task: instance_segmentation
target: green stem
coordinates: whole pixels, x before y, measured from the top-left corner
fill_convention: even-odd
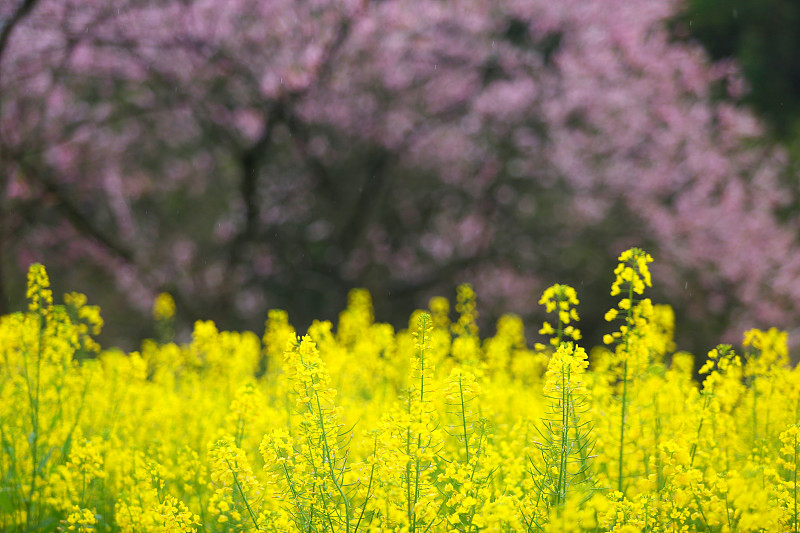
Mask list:
[[[371,469],[370,476],[368,484],[365,499],[361,511],[360,515],[354,529],[354,532],[357,532],[365,514],[367,505],[371,496],[372,485],[373,483],[376,464],[373,462]],[[373,453],[373,457],[375,457],[377,452],[377,435],[374,444]]]
[[[725,503],[726,515],[728,527],[730,531],[733,531],[733,528],[731,518],[730,507],[728,497],[728,491],[726,487],[725,496]]]
[[[559,507],[565,504],[566,500],[567,486],[568,445],[569,417],[569,393],[567,389],[569,382],[569,368],[567,364],[563,364],[561,374],[561,407],[562,415],[561,428],[559,473],[557,495],[557,500],[556,502]]]
[[[758,397],[757,390],[757,376],[753,376],[753,378],[751,382],[753,394],[752,412],[753,434],[752,446],[754,450],[758,439],[757,432],[757,401]]]
[[[421,473],[421,464],[418,456],[415,461],[414,500],[415,504],[419,501],[421,489],[420,485]],[[417,524],[416,526],[417,519],[415,511],[413,517],[414,519],[412,531],[416,530]],[[418,445],[417,450],[419,451],[421,443],[421,435],[418,435]]]
[[[426,340],[425,337],[427,325],[427,321],[422,317],[421,331],[420,354],[420,403],[424,402],[424,386],[425,364],[425,344]]]
[[[712,531],[702,507],[701,502],[696,492],[691,485],[690,484],[690,488],[692,488],[692,492],[700,514],[702,516],[705,526],[709,533],[712,533]]]
[[[230,463],[230,462],[226,457],[225,461],[233,476],[235,486],[237,487],[241,495],[245,505],[256,528],[256,530],[259,530],[259,526],[255,515],[249,503],[241,485],[239,481],[235,470]]]
[[[313,442],[310,434],[307,434],[306,438],[308,447],[308,452],[310,456],[307,458],[311,467],[314,479],[322,478],[322,474],[317,467],[317,461],[314,456],[315,443]],[[332,522],[331,513],[328,508],[328,501],[324,496],[324,487],[318,489],[315,484],[313,490],[315,495],[319,489],[319,499],[322,505],[322,518],[327,521],[331,531],[334,531],[334,527]],[[313,506],[312,508],[310,523],[313,525]],[[312,496],[312,502],[314,501]]]
[[[324,418],[318,392],[317,393],[315,388],[315,393],[318,415],[323,442],[323,450],[324,458],[328,465],[331,479],[340,496],[345,507],[345,516],[346,532],[349,533],[350,529],[350,513],[351,513],[349,501],[337,479],[334,469],[333,460],[331,456],[329,444],[328,444]]]
[[[632,316],[633,306],[633,283],[631,282],[628,289],[628,298],[627,321],[626,319],[627,328],[625,336],[625,358],[623,362],[623,375],[622,377],[623,385],[621,409],[620,430],[619,461],[618,484],[618,491],[624,494],[623,486],[624,474],[623,469],[625,424],[627,396],[628,366],[628,358],[630,355],[630,337],[633,324]]]
[[[469,447],[467,427],[466,420],[465,403],[463,389],[463,377],[459,375],[459,388],[461,409],[461,413],[462,429],[463,434],[467,463],[470,459],[470,452]]]
[[[654,432],[655,442],[656,464],[656,489],[658,493],[663,487],[663,468],[660,443],[661,432],[660,415],[658,405],[657,397],[654,396]]]
[[[416,434],[416,448],[412,465],[412,459],[406,463],[406,489],[407,511],[409,526],[409,531],[417,531],[416,504],[419,500],[421,491],[421,482],[422,464],[419,457],[419,453],[422,448],[422,434]],[[423,315],[420,319],[419,326],[420,332],[419,355],[419,391],[420,413],[424,407],[425,375],[425,353],[426,333],[428,322]],[[406,454],[410,459],[412,436],[410,426],[406,431]],[[408,400],[408,413],[412,414],[412,395],[409,391]],[[412,496],[412,467],[414,477],[413,481],[414,487]],[[417,421],[422,423],[422,418]]]
[[[38,471],[39,409],[39,402],[41,382],[40,378],[41,374],[42,344],[44,336],[44,330],[46,326],[46,319],[40,307],[37,311],[37,316],[39,320],[39,325],[36,352],[36,363],[35,392],[31,390],[30,375],[29,377],[28,366],[27,356],[25,361],[26,377],[25,375],[29,399],[31,406],[31,437],[30,441],[31,457],[31,483],[28,496],[26,503],[26,530],[31,530],[31,523],[33,515],[33,501],[36,490]],[[30,352],[26,349],[26,355]]]
[[[627,358],[623,363],[623,386],[621,410],[620,437],[619,454],[618,483],[618,491],[624,494],[623,489],[623,475],[624,441],[625,427],[626,407],[627,385]]]
[[[412,501],[411,490],[411,460],[409,459],[406,463],[405,475],[406,493],[407,515],[410,531],[413,531],[413,510],[414,506]],[[411,430],[410,426],[406,430],[406,456],[410,458],[411,456]],[[409,415],[411,413],[411,404],[412,402],[410,393],[409,393],[407,406]]]
[[[794,529],[794,533],[798,533],[798,491],[797,468],[798,464],[797,459],[798,452],[797,454],[798,446],[797,437],[795,434],[794,439],[794,445],[793,450],[794,454],[793,461],[794,466],[793,475],[793,494],[794,512],[793,521]]]
[[[706,394],[704,400],[704,404],[702,409],[701,416],[698,426],[697,433],[691,448],[690,455],[690,467],[692,467],[701,433],[705,417],[705,414],[709,406],[710,400],[710,394]]]
[[[308,520],[306,517],[301,504],[299,496],[285,462],[282,465],[283,471],[294,500],[300,517],[302,520],[302,530],[305,531]]]
[[[474,455],[478,458],[481,456],[481,451],[483,448],[483,442],[486,430],[485,425],[482,425],[479,436],[477,450]],[[474,527],[473,522],[477,503],[471,506],[469,514],[469,518],[466,526],[473,529],[473,531],[478,531],[478,529]],[[478,461],[476,460],[472,468],[469,479],[473,484],[478,467]],[[477,494],[477,490],[473,488],[473,493]]]

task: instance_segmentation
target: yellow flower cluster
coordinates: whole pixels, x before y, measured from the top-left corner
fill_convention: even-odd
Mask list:
[[[476,362],[480,347],[480,340],[478,336],[476,295],[470,284],[462,284],[457,287],[457,295],[456,312],[459,318],[451,326],[453,336],[451,352],[456,362],[463,364],[472,364]],[[441,311],[437,312],[441,316]]]
[[[260,482],[255,476],[244,451],[236,445],[232,437],[224,437],[209,447],[208,457],[211,482],[216,489],[208,503],[208,511],[217,518],[218,522],[239,531],[259,531],[259,518],[253,510],[263,496],[263,489]]]
[[[89,533],[94,531],[94,526],[98,523],[95,514],[89,509],[83,509],[74,505],[70,512],[64,521],[63,520],[64,525],[60,530],[81,533]]]
[[[184,503],[171,496],[167,496],[160,504],[156,512],[157,516],[156,522],[160,525],[159,529],[164,533],[190,533],[195,531],[195,526],[201,523],[199,517],[190,511]]]
[[[152,313],[155,320],[158,321],[170,320],[174,317],[176,310],[176,305],[174,300],[169,293],[159,293],[154,301]]]
[[[615,296],[623,292],[627,289],[639,295],[643,294],[645,287],[651,287],[652,283],[651,276],[648,265],[653,262],[653,258],[646,252],[638,248],[632,248],[623,252],[618,258],[619,264],[614,270],[615,278],[611,290],[611,296]]]
[[[549,342],[556,347],[562,342],[564,336],[576,341],[581,339],[580,331],[569,323],[579,321],[579,316],[575,308],[579,303],[575,289],[568,285],[556,284],[546,289],[539,301],[539,305],[544,305],[547,313],[556,313],[558,325],[554,328],[549,322],[545,321],[539,333],[543,335],[554,335]]]
[[[588,367],[588,357],[584,349],[571,343],[562,343],[552,356],[545,375],[545,382],[544,391],[545,395],[560,394],[564,392],[571,394],[585,394],[585,386],[582,375]]]
[[[475,322],[477,318],[477,312],[476,295],[470,284],[462,284],[457,287],[457,297],[456,312],[459,314],[457,322],[453,325],[453,331],[456,336],[476,336],[479,331]],[[437,309],[438,315],[442,312]],[[441,300],[438,306],[442,306]]]
[[[84,440],[72,445],[66,465],[67,469],[72,470],[77,476],[81,478],[84,484],[94,479],[105,477],[106,472],[103,468],[103,448],[90,440]]]
[[[413,311],[407,330],[376,322],[369,292],[354,290],[337,324],[316,320],[300,338],[283,310],[269,311],[263,333],[220,331],[212,321],[196,322],[190,341],[178,344],[168,337],[144,341],[139,351],[102,350],[95,340],[103,324],[98,309],[77,293],[55,304],[45,268],[35,264],[28,273],[28,308],[0,319],[0,531],[151,532],[470,532],[797,531],[800,526],[797,471],[800,452],[800,370],[790,366],[786,335],[776,330],[748,330],[741,347],[721,345],[710,351],[695,382],[693,355],[675,351],[673,310],[642,297],[651,280],[649,255],[637,248],[621,254],[611,291],[622,298],[605,317],[618,325],[602,347],[589,351],[578,344],[578,294],[565,284],[547,288],[540,301],[555,318],[541,330],[541,345],[530,347],[522,320],[513,314],[500,318],[494,336],[480,336],[475,293],[467,284],[459,287],[454,307],[443,297],[432,298],[428,310]],[[165,324],[176,311],[164,295],[155,304],[154,317]]]
[[[37,263],[29,266],[26,296],[29,302],[28,310],[32,312],[45,312],[51,308],[53,304],[53,298],[48,275],[43,265]]]

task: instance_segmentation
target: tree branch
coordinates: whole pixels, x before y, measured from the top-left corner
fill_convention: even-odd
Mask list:
[[[425,121],[418,124],[407,133],[399,144],[391,151],[383,147],[380,155],[370,166],[367,170],[367,177],[348,219],[342,226],[339,235],[343,253],[345,257],[349,256],[357,246],[367,228],[372,217],[379,212],[391,184],[386,174],[415,140],[433,127],[432,121]],[[442,112],[441,117],[448,117],[457,114],[463,110],[463,104],[459,103]]]
[[[345,42],[352,24],[350,19],[343,17],[334,37],[326,48],[325,53],[318,65],[313,82],[280,95],[270,103],[270,108],[267,114],[264,127],[257,141],[243,152],[240,157],[242,176],[239,191],[245,206],[245,223],[242,229],[233,239],[229,258],[229,268],[242,260],[242,250],[246,244],[257,236],[257,231],[259,208],[255,198],[260,167],[271,140],[275,124],[280,121],[284,122],[291,131],[300,133],[301,127],[291,111],[292,105],[315,85],[319,85],[332,71],[331,63],[336,53]],[[322,177],[322,181],[332,198],[336,199],[336,191],[330,180],[324,179],[328,176],[323,166],[317,161],[312,159],[308,162],[317,176]],[[304,146],[298,145],[305,157],[307,153]]]
[[[275,124],[279,121],[283,114],[283,105],[279,102],[275,102],[267,114],[264,126],[259,137],[256,142],[242,152],[239,159],[241,171],[240,195],[245,207],[245,220],[244,225],[231,242],[228,265],[229,268],[238,263],[242,258],[242,251],[246,243],[256,236],[260,209],[256,199],[258,177],[264,155],[267,150],[272,139]]]
[[[346,221],[341,227],[338,240],[345,257],[349,256],[355,249],[365,233],[370,221],[378,210],[389,184],[387,174],[390,167],[399,158],[399,152],[390,152],[386,150],[382,150],[375,160],[371,162],[367,171],[367,176],[355,204],[350,211],[350,215]]]
[[[34,168],[19,157],[17,160],[21,168],[29,179],[39,183],[45,194],[50,196],[56,201],[56,207],[68,222],[78,233],[107,251],[110,257],[127,265],[133,269],[149,289],[159,292],[166,290],[166,285],[154,283],[149,275],[137,262],[133,253],[103,231],[87,216],[76,206],[67,193],[52,180],[42,176],[43,170]],[[192,321],[196,320],[199,316],[191,303],[178,292],[170,291],[178,306],[186,317]]]
[[[298,151],[311,172],[317,183],[320,187],[324,196],[331,199],[331,203],[337,204],[341,201],[340,192],[334,184],[334,180],[321,160],[312,154],[309,145],[309,132],[292,113],[287,113],[284,122],[289,130],[295,147]]]
[[[127,264],[134,265],[134,258],[133,253],[122,246],[119,242],[107,235],[98,227],[89,220],[71,200],[65,192],[53,181],[42,176],[42,169],[36,169],[26,162],[18,160],[20,167],[26,174],[29,179],[33,179],[41,185],[45,192],[51,196],[56,202],[56,206],[75,229],[109,251],[111,255],[122,260]]]
[[[30,14],[39,0],[23,0],[7,21],[0,21],[0,63],[2,63],[2,58],[7,48],[10,37],[14,29],[26,16]]]

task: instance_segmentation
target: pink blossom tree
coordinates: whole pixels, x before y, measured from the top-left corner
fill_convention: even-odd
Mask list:
[[[790,194],[779,179],[785,167],[781,151],[760,140],[760,124],[745,110],[714,100],[711,89],[722,80],[735,89],[743,87],[734,64],[710,63],[699,47],[672,41],[665,22],[680,5],[670,0],[601,1],[473,0],[454,5],[439,0],[333,1],[124,0],[117,3],[27,0],[0,7],[0,176],[2,180],[2,277],[13,294],[21,268],[34,259],[45,262],[72,288],[102,273],[118,288],[90,295],[106,307],[146,312],[156,291],[170,291],[186,319],[211,316],[227,327],[258,329],[268,307],[285,307],[299,324],[316,317],[334,318],[349,287],[364,285],[375,292],[379,318],[394,319],[461,281],[474,281],[487,317],[502,310],[531,314],[544,284],[561,280],[578,286],[593,315],[601,316],[615,255],[630,244],[646,245],[657,259],[661,296],[706,330],[702,343],[754,324],[789,326],[798,318],[800,254],[795,242],[797,219],[779,220],[776,214]],[[126,321],[128,335],[143,334]]]

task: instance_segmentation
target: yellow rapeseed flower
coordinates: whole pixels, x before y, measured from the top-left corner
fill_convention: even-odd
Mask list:
[[[52,291],[50,288],[50,281],[44,266],[38,263],[30,265],[28,273],[26,298],[29,300],[29,311],[46,313],[53,306],[53,300]]]
[[[155,320],[158,321],[170,320],[174,317],[176,310],[175,301],[169,293],[163,292],[158,294],[154,301],[153,306],[152,313]]]
[[[549,322],[545,321],[539,333],[543,335],[553,335],[550,342],[553,346],[557,347],[565,337],[576,341],[581,339],[581,332],[570,323],[579,321],[579,316],[575,308],[579,303],[575,289],[570,286],[561,284],[555,284],[544,291],[538,303],[544,305],[547,313],[555,313],[557,318],[557,325],[555,329]]]

